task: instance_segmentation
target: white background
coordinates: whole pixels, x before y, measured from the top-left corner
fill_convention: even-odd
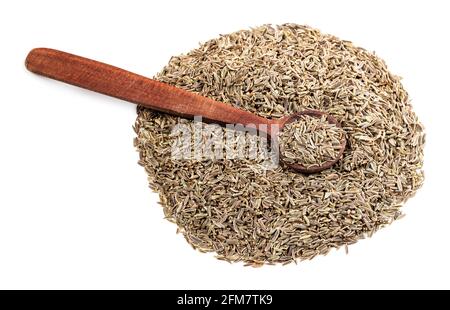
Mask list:
[[[450,65],[448,1],[280,1],[103,1],[1,1],[0,9],[0,289],[335,289],[450,288],[450,251],[449,247],[450,191],[448,162]],[[135,109],[133,105],[34,75],[24,69],[24,60],[28,51],[35,47],[51,47],[99,60],[151,77],[166,64],[171,56],[189,51],[201,42],[222,34],[266,23],[280,24],[286,22],[307,24],[372,50],[385,59],[391,71],[402,76],[416,112],[428,130],[425,161],[426,181],[424,187],[405,206],[406,217],[365,240],[349,247],[349,256],[342,249],[297,265],[252,268],[216,260],[212,255],[195,252],[176,231],[176,226],[163,219],[163,213],[157,202],[157,195],[148,190],[145,170],[137,165],[138,155],[133,146]]]

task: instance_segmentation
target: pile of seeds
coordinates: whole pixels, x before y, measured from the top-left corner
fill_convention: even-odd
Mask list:
[[[308,168],[316,166],[321,166],[327,162],[335,160],[339,155],[343,138],[345,134],[342,128],[328,122],[326,115],[320,118],[304,115],[296,121],[286,124],[279,135],[279,139],[280,155],[282,155],[286,163],[291,163],[300,164]]]
[[[291,171],[282,166],[267,170],[259,159],[171,159],[172,129],[179,123],[193,124],[189,121],[140,108],[135,126],[137,137],[134,142],[140,153],[140,163],[148,173],[150,186],[160,194],[160,201],[167,219],[177,224],[179,230],[193,247],[203,252],[215,252],[220,260],[241,261],[256,266],[266,263],[286,263],[328,253],[330,249],[351,244],[399,218],[403,204],[423,183],[423,157],[424,135],[423,128],[413,111],[399,77],[390,73],[382,60],[373,54],[346,41],[304,26],[286,24],[279,26],[267,25],[222,36],[207,42],[185,55],[173,57],[165,68],[156,76],[158,80],[219,100],[269,118],[276,118],[306,109],[316,109],[332,114],[341,124],[347,137],[347,146],[342,159],[332,168],[316,174],[305,175]]]

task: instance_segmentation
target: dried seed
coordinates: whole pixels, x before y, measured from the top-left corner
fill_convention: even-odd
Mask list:
[[[238,156],[229,158],[195,158],[194,154],[205,146],[203,142],[195,144],[194,139],[177,150],[182,154],[191,154],[191,159],[171,158],[171,147],[179,137],[171,135],[172,129],[179,124],[194,127],[193,122],[138,107],[135,128],[136,135],[135,144],[140,154],[139,164],[145,167],[151,188],[159,193],[165,217],[178,225],[179,230],[193,247],[205,252],[216,252],[218,258],[229,262],[242,261],[251,266],[276,263],[289,263],[328,253],[330,249],[345,246],[367,236],[400,217],[402,204],[419,189],[423,182],[423,153],[425,138],[423,127],[410,105],[408,95],[400,82],[400,78],[391,74],[383,61],[373,54],[348,42],[305,26],[287,24],[279,26],[266,25],[221,36],[184,55],[172,57],[169,63],[156,77],[160,81],[224,102],[269,118],[276,118],[306,109],[316,109],[337,116],[345,132],[348,145],[341,160],[333,167],[323,172],[306,176],[277,165],[267,170],[263,159]],[[246,141],[248,133],[238,139],[232,130],[219,128],[224,140],[215,146],[226,152],[235,148],[225,142],[228,133],[233,140]]]

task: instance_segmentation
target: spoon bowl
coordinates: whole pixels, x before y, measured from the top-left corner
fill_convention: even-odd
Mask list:
[[[341,125],[337,119],[331,115],[321,111],[309,109],[303,111],[286,116],[279,119],[277,123],[279,124],[279,132],[280,134],[285,125],[296,121],[300,119],[306,115],[312,117],[320,118],[325,116],[328,123],[336,126],[341,128]],[[340,147],[338,155],[334,159],[326,161],[321,165],[314,166],[308,167],[299,163],[289,163],[284,161],[285,164],[291,168],[302,173],[307,174],[315,173],[331,168],[335,164],[342,158],[346,145],[346,140],[344,136],[340,142]],[[283,162],[283,159],[280,155],[280,158]]]

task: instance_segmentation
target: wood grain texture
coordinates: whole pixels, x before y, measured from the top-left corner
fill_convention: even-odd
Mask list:
[[[186,118],[192,118],[196,116],[202,116],[204,122],[222,124],[269,125],[275,122],[234,107],[229,104],[219,102],[143,76],[100,62],[53,49],[43,48],[37,48],[30,51],[26,59],[26,66],[29,71],[57,80],[144,106],[151,109]]]

